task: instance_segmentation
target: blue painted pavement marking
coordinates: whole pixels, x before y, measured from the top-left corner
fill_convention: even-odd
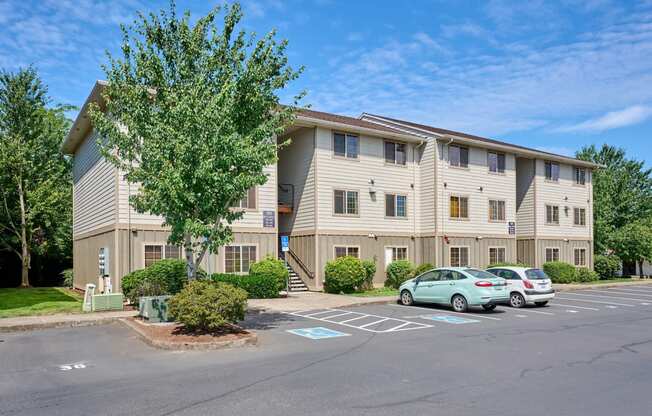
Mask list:
[[[350,334],[345,333],[337,331],[322,327],[315,327],[311,328],[305,328],[299,329],[287,330],[287,332],[304,337],[314,340],[318,340],[346,336],[350,336]]]
[[[444,315],[425,315],[420,318],[441,322],[452,324],[461,324],[474,323],[481,322],[478,320],[464,318],[456,316]]]

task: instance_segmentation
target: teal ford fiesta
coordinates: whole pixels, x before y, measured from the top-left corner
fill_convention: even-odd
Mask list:
[[[510,300],[505,279],[496,276],[480,269],[451,267],[452,268],[443,268],[433,269],[403,283],[399,288],[400,300],[403,305],[411,305],[415,302],[433,303],[451,305],[456,312],[465,312],[469,306],[481,306],[488,311],[495,308],[496,304]]]

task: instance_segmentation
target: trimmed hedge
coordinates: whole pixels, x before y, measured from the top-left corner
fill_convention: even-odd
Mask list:
[[[412,278],[414,272],[414,268],[411,262],[404,260],[399,260],[391,263],[387,266],[386,274],[387,274],[385,285],[387,287],[398,289],[403,282]]]
[[[435,268],[432,264],[428,263],[424,263],[415,268],[413,275],[414,277],[418,276],[426,272]]]
[[[362,288],[366,277],[366,271],[359,259],[348,256],[344,256],[328,262],[325,267],[325,273],[324,290],[328,293],[352,293]]]
[[[235,287],[243,290],[247,293],[247,297],[251,299],[278,298],[280,290],[278,284],[277,276],[270,274],[242,275],[219,273],[211,275],[211,280],[217,282],[228,283]]]
[[[133,303],[137,303],[139,296],[136,289],[143,284],[142,281],[147,281],[160,287],[163,294],[168,294],[172,295],[180,292],[188,281],[187,276],[186,261],[177,259],[165,259],[156,262],[144,269],[137,270],[123,277],[121,283],[122,293]],[[197,279],[202,280],[206,278],[206,273],[201,268],[197,272]]]
[[[132,272],[124,276],[121,281],[121,288],[122,292],[127,299],[133,304],[138,304],[138,299],[137,294],[135,290],[143,281],[148,280],[148,274],[146,269],[140,269]]]
[[[363,285],[364,289],[373,289],[373,281],[376,271],[376,263],[372,260],[363,260],[361,263],[365,271],[365,279]]]
[[[280,290],[285,290],[289,273],[282,260],[271,257],[266,257],[266,258],[251,265],[249,271],[249,277],[253,277],[261,279],[274,278],[277,283],[276,289],[276,293],[273,297],[277,297]]]
[[[612,254],[613,255],[596,255],[594,261],[594,268],[595,272],[599,275],[599,278],[605,280],[614,278],[620,270],[621,266],[621,260],[617,256]]]
[[[599,277],[597,273],[587,268],[580,268],[576,270],[576,279],[580,282],[591,282],[599,280]]]
[[[168,300],[169,314],[189,330],[213,331],[221,328],[228,324],[234,324],[244,319],[247,305],[247,295],[245,291],[229,284],[204,280],[195,280],[190,282],[177,294]]]
[[[554,262],[548,262],[543,265],[543,269],[546,274],[550,277],[553,283],[558,283],[562,284],[567,283],[571,283],[577,281],[576,270],[574,266],[564,262],[556,261]]]

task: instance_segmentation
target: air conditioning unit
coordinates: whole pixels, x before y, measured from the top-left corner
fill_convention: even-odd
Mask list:
[[[110,293],[108,294],[100,294],[92,296],[92,311],[123,310],[123,293]]]
[[[162,296],[144,296],[139,299],[139,316],[151,323],[164,322],[170,322],[172,319],[168,312],[168,300],[172,297],[168,295]]]

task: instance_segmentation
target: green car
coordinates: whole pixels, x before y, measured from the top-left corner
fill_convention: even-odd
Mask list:
[[[459,267],[433,269],[403,283],[399,288],[400,300],[403,305],[411,305],[415,302],[432,303],[447,305],[451,305],[455,312],[465,312],[471,306],[481,306],[486,310],[493,310],[498,303],[509,301],[509,294],[507,290],[506,280],[483,270]]]

